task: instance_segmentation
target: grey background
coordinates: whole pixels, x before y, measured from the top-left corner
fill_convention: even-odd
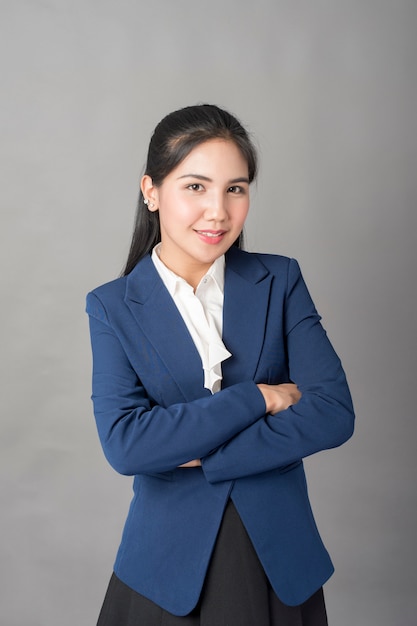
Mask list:
[[[325,589],[332,626],[411,626],[417,624],[416,609],[416,339],[416,142],[417,4],[414,0],[250,1],[130,0],[0,0],[0,51],[2,100],[1,177],[1,362],[0,623],[5,626],[88,626],[94,624],[108,582],[130,496],[130,480],[116,475],[106,464],[98,444],[89,397],[91,360],[84,301],[86,291],[118,275],[127,253],[141,171],[151,130],[163,115],[176,108],[206,100],[232,109],[255,134],[261,157],[261,174],[253,195],[246,247],[297,257],[325,325],[345,365],[357,410],[357,433],[345,447],[318,455],[307,462],[311,497],[322,534],[335,562],[336,573]]]

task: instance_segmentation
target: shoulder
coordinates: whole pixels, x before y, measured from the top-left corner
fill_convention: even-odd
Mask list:
[[[86,297],[86,311],[90,316],[106,322],[107,316],[106,310],[113,305],[123,301],[126,289],[126,277],[120,277],[97,287],[88,293]]]
[[[87,294],[87,298],[94,296],[100,299],[106,299],[109,297],[117,297],[117,295],[124,295],[126,287],[126,283],[127,277],[123,276],[110,281],[99,286],[92,290]]]
[[[152,291],[161,281],[149,254],[142,259],[138,263],[132,271],[127,275],[113,280],[98,287],[87,294],[87,303],[86,310],[88,314],[104,321],[107,319],[107,313],[118,316],[126,310],[126,304],[127,300],[133,300],[137,302],[144,302]]]
[[[245,270],[255,272],[258,274],[263,271],[264,275],[269,274],[280,277],[287,276],[300,273],[298,262],[294,259],[283,255],[243,251],[237,248],[231,248],[226,255],[226,260],[233,269],[238,268],[245,268]]]

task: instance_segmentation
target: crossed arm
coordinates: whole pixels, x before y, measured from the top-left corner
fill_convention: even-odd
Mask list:
[[[301,397],[301,393],[296,384],[290,383],[284,383],[275,385],[261,384],[263,383],[257,385],[258,388],[262,395],[265,402],[266,409],[266,413],[274,415],[284,410],[297,403]],[[185,468],[201,466],[201,459],[194,459],[194,460],[184,463],[179,466]]]
[[[189,402],[179,402],[165,407],[152,402],[147,391],[135,372],[115,331],[107,319],[105,308],[95,294],[90,294],[92,312],[102,309],[99,316],[90,313],[91,336],[93,351],[93,399],[98,431],[106,457],[118,472],[129,475],[169,471],[179,467],[194,467],[201,464],[207,480],[213,482],[232,479],[283,467],[318,451],[340,445],[352,435],[354,415],[349,391],[343,370],[321,324],[299,272],[294,264],[286,302],[286,343],[289,365],[289,382],[277,385],[244,381],[226,388],[211,396],[205,396]]]

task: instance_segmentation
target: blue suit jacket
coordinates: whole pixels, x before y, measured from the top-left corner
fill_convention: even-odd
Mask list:
[[[302,458],[323,449],[338,446],[351,436],[353,429],[353,408],[343,369],[322,327],[296,262],[284,257],[243,252],[233,247],[226,256],[223,335],[224,343],[233,356],[223,363],[223,390],[213,396],[204,388],[201,359],[177,308],[156,271],[149,255],[127,276],[93,290],[87,297],[93,353],[93,401],[99,435],[107,459],[118,472],[134,476],[134,493],[115,565],[115,573],[128,585],[174,614],[185,615],[196,606],[227,500],[231,496],[274,589],[283,602],[292,605],[300,604],[326,581],[334,569],[319,536],[309,504]],[[255,383],[278,383],[295,381],[303,394],[297,405],[273,416],[265,414],[265,402]],[[194,458],[202,458],[202,468],[182,469],[177,466]]]

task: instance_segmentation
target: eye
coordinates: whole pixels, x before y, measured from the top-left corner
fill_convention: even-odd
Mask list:
[[[189,185],[186,188],[192,191],[201,191],[205,188],[199,183],[193,183]]]
[[[245,189],[244,187],[238,185],[234,185],[228,188],[228,192],[234,194],[244,194],[246,190]]]

